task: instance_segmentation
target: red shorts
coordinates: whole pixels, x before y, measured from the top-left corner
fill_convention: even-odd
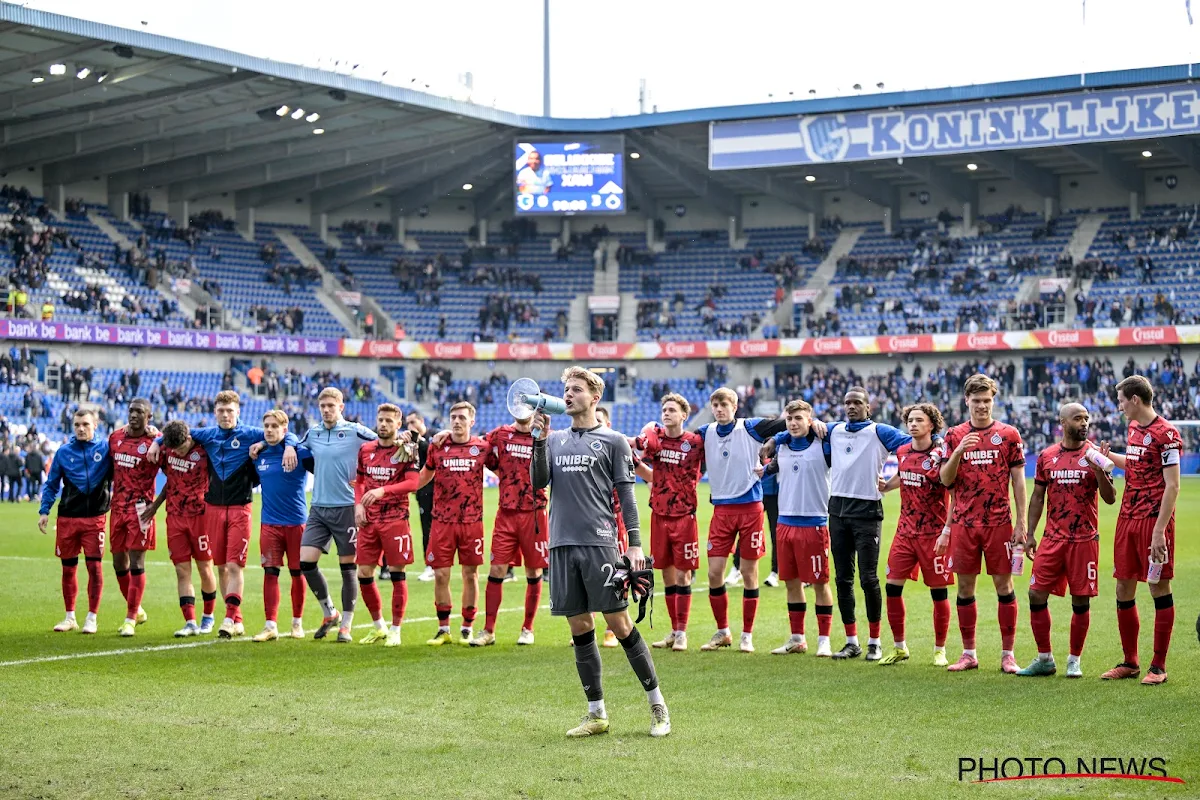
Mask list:
[[[957,523],[951,526],[951,559],[948,564],[953,573],[975,575],[980,574],[982,562],[986,561],[987,575],[1010,574],[1012,569],[1011,556],[1011,548],[1012,526],[1011,522],[1000,526],[980,526],[966,527]]]
[[[886,574],[888,579],[917,580],[918,566],[925,585],[931,588],[942,588],[954,585],[954,576],[949,564],[953,551],[953,538],[948,552],[940,556],[935,555],[937,536],[911,536],[897,535],[892,541],[887,561]]]
[[[616,519],[617,527],[617,535],[618,555],[623,554],[628,548],[628,533],[622,515],[618,515]]]
[[[218,506],[207,504],[204,517],[206,530],[211,545],[215,565],[220,566],[232,563],[242,567],[246,565],[248,550],[251,539],[251,505]]]
[[[96,517],[80,518],[71,518],[58,516],[56,522],[56,541],[55,556],[61,559],[77,558],[82,550],[86,558],[98,559],[103,557],[105,538],[105,514]]]
[[[304,524],[283,526],[266,524],[262,524],[260,530],[260,543],[261,565],[265,567],[282,567],[285,555],[290,569],[299,569],[301,541],[305,528]]]
[[[408,520],[395,520],[370,522],[358,529],[356,544],[355,564],[362,566],[377,566],[385,559],[389,569],[396,569],[414,563],[413,543]]]
[[[548,569],[548,519],[546,510],[520,511],[500,509],[497,514],[494,525],[491,548],[491,563],[519,566],[523,563],[530,569]]]
[[[830,543],[829,533],[827,526],[811,527],[798,527],[780,523],[777,527],[776,547],[778,562],[778,577],[784,581],[801,580],[806,583],[815,584],[827,584],[830,577],[828,559]]]
[[[456,551],[461,566],[482,566],[484,551],[484,533],[482,521],[470,523],[450,523],[434,520],[431,526],[427,563],[435,569],[452,567]]]
[[[156,527],[153,519],[144,531],[141,526],[136,511],[122,511],[112,510],[110,514],[109,541],[111,552],[115,554],[133,551],[150,551],[156,549]]]
[[[1114,579],[1146,582],[1150,558],[1151,541],[1156,518],[1128,519],[1122,517],[1117,520],[1114,541]],[[1168,559],[1162,566],[1161,580],[1173,578],[1173,572],[1175,541],[1175,519],[1172,517],[1165,531]]]
[[[698,542],[698,528],[695,515],[669,516],[652,512],[651,521],[651,552],[655,568],[662,569],[669,567],[684,570],[697,570],[699,565]]]
[[[193,559],[199,561],[213,561],[213,553],[206,527],[204,515],[184,517],[175,516],[168,514],[166,526],[167,530],[168,552],[173,564],[187,563]]]
[[[1098,596],[1097,581],[1097,570],[1099,551],[1098,537],[1084,541],[1072,541],[1061,538],[1044,537],[1034,553],[1032,574],[1029,583],[1030,589],[1047,592],[1060,597],[1064,596],[1069,586],[1071,596],[1092,597]]]
[[[743,559],[756,560],[762,558],[766,551],[763,533],[763,519],[764,515],[762,502],[731,505],[715,505],[709,531],[707,549],[710,558],[727,558],[737,542],[739,555]]]

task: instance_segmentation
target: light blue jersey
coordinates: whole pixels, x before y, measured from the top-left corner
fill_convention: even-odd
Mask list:
[[[314,482],[311,506],[332,507],[354,506],[355,502],[354,489],[350,482],[356,479],[358,452],[363,442],[377,440],[377,434],[363,425],[339,419],[332,428],[327,428],[323,423],[308,430],[300,442],[300,446],[311,453],[314,461]]]

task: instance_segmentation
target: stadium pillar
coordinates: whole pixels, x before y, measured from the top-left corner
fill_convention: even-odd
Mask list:
[[[109,212],[118,220],[125,221],[129,220],[129,193],[125,192],[109,192],[108,197],[107,204]]]
[[[974,224],[974,210],[972,205],[969,201],[963,204],[962,216],[964,232],[972,228]]]
[[[187,228],[189,224],[189,201],[186,200],[168,201],[168,215],[173,221],[178,228]]]
[[[48,206],[59,215],[63,215],[65,211],[66,190],[64,184],[52,184],[46,188],[46,198],[48,202]]]
[[[653,216],[647,216],[645,221],[646,239],[646,245],[648,249],[652,249],[655,243],[655,221]]]
[[[1141,208],[1141,199],[1139,193],[1135,191],[1129,193],[1129,215],[1131,220],[1135,221],[1140,218]]]
[[[396,237],[396,241],[403,246],[407,233],[406,227],[407,223],[407,219],[405,215],[401,214],[393,215],[392,222]]]
[[[237,227],[251,239],[255,239],[255,210],[253,207],[236,209],[236,221]]]
[[[731,215],[728,219],[728,230],[729,246],[731,249],[735,247],[735,242],[739,241],[741,237],[741,219],[737,216]]]
[[[478,244],[482,247],[486,247],[488,243],[488,220],[486,217],[478,218],[476,225],[477,229],[477,238]]]
[[[328,215],[325,213],[313,212],[310,217],[310,226],[317,231],[320,237],[323,242],[327,241],[328,233]]]
[[[570,244],[571,235],[570,218],[563,217],[561,225],[560,240],[560,246],[566,246]]]
[[[1051,197],[1044,197],[1044,217],[1047,221],[1053,218],[1058,212],[1058,202],[1057,198]]]
[[[894,232],[894,224],[898,215],[892,207],[885,207],[884,210],[883,223],[884,233],[891,236]]]
[[[808,236],[809,240],[815,239],[817,236],[817,217],[815,212],[809,212],[808,217]]]

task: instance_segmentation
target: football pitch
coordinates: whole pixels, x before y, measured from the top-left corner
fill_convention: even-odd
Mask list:
[[[1115,507],[1101,506],[1101,584],[1083,657],[1084,680],[1064,679],[1070,599],[1051,598],[1059,676],[1029,680],[1000,674],[994,593],[985,578],[978,594],[980,671],[954,675],[932,666],[931,602],[924,586],[910,583],[905,591],[911,661],[895,666],[769,654],[788,634],[784,588],[764,588],[755,631],[756,654],[698,651],[714,629],[705,592],[697,591],[692,604],[689,653],[653,651],[674,732],[663,741],[648,738],[648,706],[621,649],[601,649],[611,734],[583,741],[563,736],[586,710],[564,621],[539,612],[535,647],[516,647],[525,582],[507,583],[494,648],[426,647],[436,628],[431,583],[420,583],[411,567],[408,617],[401,649],[307,640],[250,643],[262,624],[261,575],[255,542],[250,555],[244,604],[246,640],[173,639],[182,622],[160,516],[158,550],[148,556],[147,622],[132,640],[116,637],[124,606],[107,554],[99,635],[50,632],[63,615],[54,538],[37,534],[35,503],[0,506],[0,797],[426,798],[975,797],[1200,797],[1200,652],[1194,627],[1200,607],[1200,481],[1184,480],[1177,514],[1176,623],[1166,685],[1151,689],[1134,681],[1100,682],[1099,674],[1121,660],[1111,574]],[[978,771],[960,775],[960,760],[1051,759],[1101,770],[1157,757],[1177,783],[1083,778],[974,784]],[[1026,596],[1029,566],[1018,584],[1017,659],[1023,667],[1035,655]],[[1149,665],[1154,607],[1143,585],[1139,593],[1142,664]],[[640,630],[649,640],[665,636],[670,624],[661,595]],[[895,528],[898,492],[886,496],[885,540]],[[733,589],[729,608],[735,636],[741,621],[740,589]],[[309,632],[319,623],[320,609],[309,594],[304,619]],[[961,648],[955,616],[946,647],[952,662]],[[339,583],[333,556],[322,559],[336,599]],[[285,570],[280,617],[285,629],[290,611]],[[86,573],[80,568],[79,618],[86,612]],[[810,590],[807,632],[814,651],[816,627]],[[712,509],[701,486],[702,535]],[[496,491],[487,489],[485,519],[494,518]],[[638,486],[643,520],[649,521],[646,486]],[[370,620],[360,599],[356,637]],[[844,642],[835,609],[833,648]],[[456,575],[451,585],[458,614],[461,585]],[[867,630],[859,596],[860,637]],[[383,585],[384,609],[388,615],[390,587]],[[892,642],[884,619],[885,653]]]

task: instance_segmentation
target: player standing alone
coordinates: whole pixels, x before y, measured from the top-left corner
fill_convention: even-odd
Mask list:
[[[916,579],[917,567],[930,592],[933,608],[934,646],[933,666],[947,667],[945,645],[951,614],[947,588],[955,583],[950,561],[951,527],[948,521],[949,491],[940,479],[940,456],[932,437],[943,429],[944,421],[939,410],[929,402],[903,408],[902,417],[913,440],[897,449],[898,467],[896,475],[885,484],[881,479],[881,492],[900,488],[901,509],[887,561],[885,587],[888,619],[894,641],[894,651],[879,662],[884,666],[894,665],[911,658],[906,641],[906,611],[903,595],[905,582]]]
[[[1114,576],[1117,581],[1117,617],[1125,660],[1101,676],[1105,680],[1135,678],[1140,672],[1138,645],[1140,622],[1136,605],[1137,583],[1149,582],[1155,610],[1152,662],[1141,683],[1156,686],[1167,681],[1165,665],[1175,617],[1171,580],[1174,571],[1175,507],[1180,488],[1180,460],[1182,444],[1179,432],[1153,410],[1153,388],[1144,376],[1132,375],[1117,384],[1117,403],[1129,422],[1126,453],[1110,455],[1115,464],[1126,471],[1126,483],[1114,538]],[[1152,564],[1161,571],[1156,583],[1148,580]]]
[[[1059,419],[1062,429],[1062,440],[1043,450],[1037,461],[1034,492],[1030,503],[1026,553],[1034,558],[1029,590],[1031,624],[1039,654],[1030,665],[1016,673],[1023,676],[1055,675],[1056,667],[1051,648],[1051,619],[1047,602],[1050,593],[1062,597],[1069,585],[1073,613],[1070,628],[1070,647],[1066,674],[1068,678],[1082,677],[1080,660],[1090,621],[1090,598],[1097,595],[1097,569],[1099,548],[1097,492],[1109,506],[1116,501],[1111,476],[1101,467],[1108,462],[1087,441],[1090,419],[1088,410],[1079,403],[1067,403],[1060,408]],[[1046,531],[1039,548],[1036,531],[1045,504],[1047,508]]]
[[[614,488],[620,493],[629,541],[626,557],[634,570],[644,569],[645,561],[640,544],[640,528],[633,488],[635,478],[632,452],[624,436],[598,423],[594,412],[605,385],[599,375],[574,365],[563,372],[564,400],[572,428],[549,435],[550,418],[537,413],[533,427],[539,431],[531,465],[532,485],[536,490],[551,486],[549,519],[551,554],[551,614],[569,619],[577,668],[588,702],[588,712],[579,726],[566,732],[570,738],[604,734],[610,729],[603,698],[602,669],[592,612],[600,611],[624,649],[633,671],[647,693],[652,719],[650,736],[659,737],[670,733],[670,722],[650,651],[629,616],[624,594],[611,588],[617,559],[616,526],[611,499]]]
[[[954,491],[951,564],[958,580],[957,610],[964,651],[958,662],[947,667],[950,672],[977,669],[976,636],[977,606],[974,598],[977,578],[984,560],[997,592],[999,625],[1001,636],[1001,671],[1012,674],[1018,671],[1013,651],[1018,612],[1012,578],[1012,546],[1024,543],[1027,508],[1023,445],[1018,430],[992,418],[993,401],[998,390],[994,380],[979,373],[967,379],[963,389],[971,419],[949,430],[942,449],[946,455],[940,473],[943,484]],[[1016,502],[1016,519],[1014,525],[1008,491],[1010,483]]]
[[[145,552],[156,548],[156,533],[154,519],[144,525],[139,518],[139,506],[143,509],[153,503],[158,469],[146,456],[157,432],[147,427],[151,406],[144,398],[136,398],[129,403],[127,425],[114,431],[109,437],[109,450],[113,465],[113,492],[111,504],[109,541],[113,557],[113,566],[120,589],[127,602],[127,615],[119,630],[121,636],[135,636],[135,625],[145,623],[147,616],[141,605],[146,586]]]

